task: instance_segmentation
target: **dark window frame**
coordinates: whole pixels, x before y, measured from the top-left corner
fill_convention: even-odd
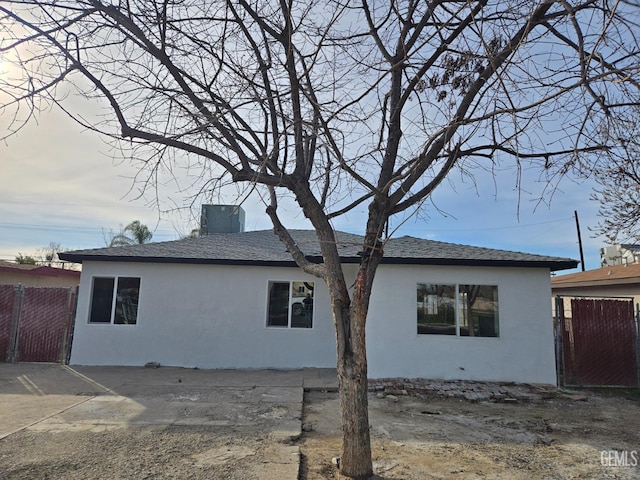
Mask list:
[[[314,300],[315,282],[303,281],[269,280],[267,288],[266,328],[308,330],[313,329],[314,325],[315,309]]]
[[[138,321],[139,299],[140,293],[141,277],[123,276],[93,276],[92,280],[88,324],[95,325],[137,325]]]
[[[443,335],[460,337],[483,338],[500,338],[500,317],[499,286],[494,284],[446,283],[441,284],[437,283],[418,282],[416,286],[417,301],[416,308],[416,326],[418,335]],[[453,319],[450,311],[453,306]]]

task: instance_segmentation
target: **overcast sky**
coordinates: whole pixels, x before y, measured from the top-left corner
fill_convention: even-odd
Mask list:
[[[30,256],[53,241],[68,249],[103,247],[110,230],[116,230],[137,218],[154,232],[153,241],[174,240],[198,225],[188,212],[162,214],[152,205],[155,195],[137,199],[137,190],[132,190],[132,177],[137,171],[126,163],[114,161],[110,146],[94,133],[82,130],[62,113],[54,111],[45,114],[5,144],[0,144],[0,259],[11,260],[19,253]],[[543,188],[533,171],[525,180],[524,191],[518,193],[512,171],[494,177],[487,175],[476,178],[476,188],[455,176],[434,195],[435,207],[429,204],[427,218],[412,218],[403,223],[395,235],[406,235],[443,241],[580,259],[574,212],[579,212],[587,270],[599,267],[599,248],[604,245],[603,239],[593,238],[588,228],[596,226],[598,204],[588,199],[593,185],[566,180],[561,183],[549,206],[536,202]],[[258,199],[250,198],[243,206],[246,212],[246,230],[269,229],[270,224]],[[192,191],[180,192],[177,185],[169,181],[160,188],[161,207],[168,210],[174,202],[180,206]],[[365,207],[334,223],[337,229],[362,234]],[[308,226],[301,214],[291,207],[281,214],[288,227],[303,228]],[[221,198],[221,203],[232,203],[234,197]],[[195,205],[194,214],[200,209]]]

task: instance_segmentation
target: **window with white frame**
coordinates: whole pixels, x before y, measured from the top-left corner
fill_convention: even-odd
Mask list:
[[[268,288],[267,326],[272,327],[295,328],[312,328],[313,324],[314,300],[314,282],[289,281],[269,281]]]
[[[498,295],[498,287],[494,285],[448,284],[435,284],[417,283],[417,334],[427,334],[484,337],[499,337]]]
[[[140,283],[140,278],[136,277],[94,277],[92,287],[89,323],[102,324],[112,324],[133,325],[137,323],[137,319]]]

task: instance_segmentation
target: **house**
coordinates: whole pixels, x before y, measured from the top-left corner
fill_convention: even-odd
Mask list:
[[[80,272],[75,270],[57,268],[53,267],[36,265],[20,264],[4,261],[0,261],[0,285],[16,285],[20,284],[32,287],[76,287],[80,281]]]
[[[558,295],[573,297],[589,296],[594,297],[629,297],[634,299],[634,304],[640,303],[640,263],[616,264],[592,270],[553,277],[551,281],[552,293],[554,297]]]
[[[100,365],[142,365],[150,361],[173,366],[208,368],[267,368],[336,367],[335,336],[327,288],[322,281],[301,271],[271,230],[218,234],[167,242],[60,253],[62,259],[83,265],[71,364]],[[548,305],[550,290],[550,272],[578,266],[575,260],[451,244],[409,237],[389,239],[373,287],[367,326],[369,377],[413,377],[525,382],[556,384],[552,323]],[[339,232],[335,233],[349,284],[355,279],[362,242],[361,236]],[[321,261],[316,232],[299,230],[290,232],[310,261]]]
[[[608,246],[600,248],[600,259],[601,267],[627,264],[632,263],[637,263],[640,259],[640,245],[630,244],[618,244],[616,245]]]

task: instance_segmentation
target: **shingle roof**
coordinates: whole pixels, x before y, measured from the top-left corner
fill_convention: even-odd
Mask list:
[[[640,283],[640,264],[636,263],[625,265],[608,266],[592,270],[559,276],[552,278],[552,287],[565,287],[582,286],[605,285],[610,285],[634,283]]]
[[[290,266],[295,265],[290,255],[274,233],[270,230],[237,233],[216,234],[173,241],[83,250],[70,251],[59,254],[60,258],[71,262],[96,261],[145,262],[213,264],[267,265]],[[384,264],[466,265],[548,267],[553,271],[577,267],[577,260],[454,244],[405,236],[391,239],[384,245]],[[359,263],[363,237],[345,232],[336,232],[339,253],[344,263]],[[321,258],[319,243],[313,230],[291,230],[290,233],[310,261],[320,262]]]

